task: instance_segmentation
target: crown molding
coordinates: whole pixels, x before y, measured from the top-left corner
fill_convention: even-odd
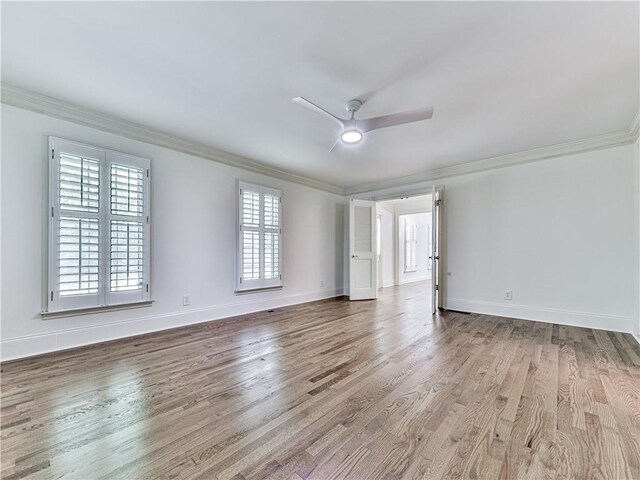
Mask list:
[[[259,162],[176,136],[86,108],[11,85],[1,84],[1,102],[5,104],[69,121],[142,142],[170,149],[246,170],[252,172],[292,182],[340,195],[344,194],[343,188],[324,182],[306,177],[284,170],[268,166]]]
[[[7,84],[1,84],[1,103],[29,110],[94,128],[128,138],[167,148],[256,173],[292,182],[339,195],[347,196],[371,192],[384,189],[402,187],[462,175],[523,164],[568,155],[633,143],[639,138],[640,110],[635,116],[627,130],[615,133],[499,156],[431,170],[411,175],[344,188],[263,164],[256,161],[150,128],[109,115]]]
[[[550,146],[537,148],[526,151],[478,160],[457,165],[435,169],[407,176],[345,188],[344,195],[353,195],[372,192],[384,189],[402,187],[457,176],[512,166],[569,155],[634,143],[638,138],[638,115],[636,115],[628,130]]]

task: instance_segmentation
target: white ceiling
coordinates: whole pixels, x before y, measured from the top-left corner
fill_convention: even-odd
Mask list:
[[[279,168],[345,188],[501,155],[626,130],[639,107],[640,12],[638,2],[568,3],[169,3],[2,3],[2,82],[17,86],[225,150]],[[433,105],[433,120],[371,132],[360,146],[327,153],[337,134],[335,124],[289,101],[300,94],[342,116],[345,101],[355,97],[366,101],[360,112],[362,118]]]

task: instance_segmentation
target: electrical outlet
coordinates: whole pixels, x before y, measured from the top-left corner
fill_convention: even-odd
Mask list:
[[[512,300],[513,298],[513,292],[511,291],[505,291],[504,294],[504,299],[507,300]]]
[[[190,294],[186,294],[184,295],[183,296],[183,306],[189,306],[191,303],[191,299]]]

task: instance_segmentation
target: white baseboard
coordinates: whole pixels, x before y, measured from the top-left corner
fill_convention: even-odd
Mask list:
[[[422,276],[408,279],[400,281],[398,285],[402,285],[416,282],[429,280],[431,279],[431,275],[425,275],[427,276]]]
[[[383,282],[383,288],[384,288],[396,285],[395,284],[395,280],[393,279],[384,279]]]
[[[632,335],[639,345],[640,345],[640,334],[638,334],[632,333]]]
[[[445,309],[506,317],[572,326],[628,333],[632,333],[633,318],[629,317],[547,308],[510,304],[454,298],[447,297],[445,301]]]
[[[83,327],[60,330],[54,332],[4,339],[0,340],[0,361],[6,361],[88,345],[163,330],[221,319],[260,311],[335,297],[343,295],[343,289],[332,289],[284,297],[234,303],[146,316],[134,319],[122,320]]]

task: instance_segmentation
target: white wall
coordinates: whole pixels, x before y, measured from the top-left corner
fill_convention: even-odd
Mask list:
[[[426,280],[431,278],[431,271],[429,267],[429,243],[431,219],[431,212],[423,213],[401,214],[397,216],[398,234],[398,284],[403,284],[413,282]],[[417,269],[414,271],[405,271],[405,220],[417,227]]]
[[[342,294],[343,284],[343,249],[344,201],[342,197],[299,185],[248,172],[207,160],[121,137],[28,111],[2,105],[2,184],[1,193],[2,303],[0,333],[1,359],[7,359],[95,342]],[[55,135],[152,159],[152,295],[155,301],[151,307],[43,320],[40,315],[44,305],[46,270],[47,135]],[[283,189],[283,272],[284,288],[280,291],[235,296],[235,211],[236,183],[240,179]],[[182,296],[185,292],[191,295],[191,307],[182,307]]]
[[[636,302],[638,297],[637,277],[639,248],[635,231],[638,219],[635,214],[634,145],[626,145],[440,180],[436,183],[445,186],[443,214],[444,232],[444,292],[446,308],[630,332],[637,328]],[[404,188],[388,189],[357,195],[361,198],[377,198],[430,187],[427,183]],[[504,300],[504,290],[513,290],[513,301]]]

